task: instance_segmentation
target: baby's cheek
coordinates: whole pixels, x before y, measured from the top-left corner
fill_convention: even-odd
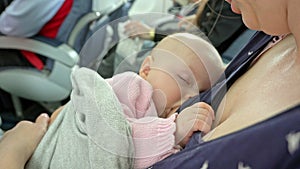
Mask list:
[[[165,94],[162,90],[158,89],[156,89],[153,91],[153,95],[152,97],[158,114],[158,116],[163,116],[163,114],[165,111],[167,102],[167,98]]]

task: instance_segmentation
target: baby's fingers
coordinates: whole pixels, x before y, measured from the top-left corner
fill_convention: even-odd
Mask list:
[[[212,114],[207,111],[206,112],[208,113],[204,113],[204,110],[203,112],[196,114],[196,118],[197,120],[201,120],[205,122],[210,125],[212,125],[213,121],[214,121],[214,118],[210,115]]]
[[[198,109],[197,113],[203,114],[208,116],[212,117],[213,121],[215,119],[215,115],[214,111],[211,106],[204,102],[197,102],[199,103],[195,103],[193,106],[193,107]],[[207,111],[204,111],[205,110]]]
[[[211,130],[212,122],[211,120],[195,119],[193,127],[193,131],[195,132],[196,131],[200,131],[206,134],[207,133]]]

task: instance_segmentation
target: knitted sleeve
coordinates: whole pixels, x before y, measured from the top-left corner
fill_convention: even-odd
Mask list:
[[[134,168],[146,168],[163,159],[174,153],[178,152],[180,148],[176,148],[175,143],[175,138],[174,133],[176,129],[175,119],[177,114],[173,114],[173,115],[166,119],[157,117],[146,117],[138,119],[129,119],[132,129],[132,133],[135,150],[135,157]]]
[[[174,133],[176,129],[175,119],[176,115],[175,114],[167,118],[159,118],[152,98],[152,94],[153,90],[151,85],[146,81],[136,74],[131,72],[124,72],[126,73],[119,74],[110,79],[105,79],[112,87],[123,108],[123,111],[129,122],[131,126],[132,130],[132,134],[135,150],[135,157],[134,168],[145,168],[165,158],[170,155],[179,151],[179,149],[175,147],[175,138]]]

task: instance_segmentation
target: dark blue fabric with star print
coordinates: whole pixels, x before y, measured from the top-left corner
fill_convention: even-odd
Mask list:
[[[205,142],[201,142],[201,133],[195,133],[185,149],[149,167],[153,169],[205,169],[293,169],[300,168],[300,153],[299,149],[300,143],[300,105],[299,105],[263,122],[215,140]],[[190,99],[180,108],[178,112],[191,105],[196,102],[203,101],[211,105],[215,111],[216,111],[222,99],[227,91],[236,80],[247,71],[251,63],[274,37],[267,35],[262,32],[257,32],[250,41],[244,48],[232,61],[225,70],[225,78],[220,78],[218,82],[212,89],[202,93],[200,95]]]
[[[166,159],[152,166],[152,169],[300,169],[300,152],[299,148],[300,134],[300,106],[297,106],[279,115],[248,128],[212,141],[205,142],[198,144],[192,145],[178,153],[173,155]]]

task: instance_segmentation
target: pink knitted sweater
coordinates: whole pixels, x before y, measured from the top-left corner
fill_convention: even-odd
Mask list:
[[[124,110],[124,113],[128,120],[131,125],[132,131],[133,140],[135,148],[135,159],[134,168],[145,168],[165,158],[170,155],[179,151],[179,149],[175,147],[175,140],[174,133],[176,128],[175,122],[176,114],[174,114],[168,118],[162,118],[158,117],[156,109],[154,103],[152,99],[152,94],[153,90],[150,84],[135,73],[131,72],[126,72],[114,76],[106,81],[111,85]]]

